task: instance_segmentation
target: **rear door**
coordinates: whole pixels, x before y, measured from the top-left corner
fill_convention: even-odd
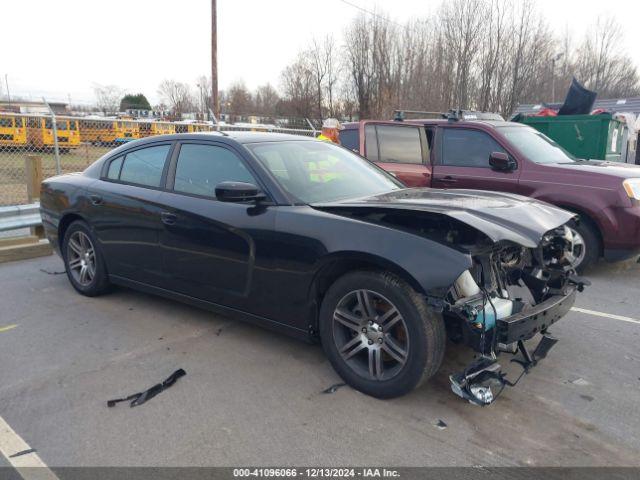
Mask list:
[[[255,302],[250,304],[249,295],[252,288],[257,256],[269,253],[258,250],[259,238],[273,229],[275,213],[273,208],[244,203],[231,203],[218,201],[215,196],[215,186],[224,181],[236,181],[250,183],[262,188],[255,174],[240,153],[226,144],[206,142],[185,142],[178,145],[172,159],[168,174],[167,191],[161,194],[163,228],[161,239],[163,258],[163,266],[167,280],[166,288],[196,298],[252,312],[256,311]]]
[[[429,147],[425,129],[419,126],[411,125],[395,125],[366,123],[365,128],[365,141],[366,157],[375,162],[381,167],[394,175],[409,187],[421,187],[430,186],[431,178]]]
[[[438,128],[436,160],[433,167],[433,177],[432,186],[438,188],[459,188],[489,190],[517,193],[519,188],[520,164],[515,170],[507,172],[493,170],[489,164],[489,157],[491,153],[496,152],[508,153],[514,161],[516,159],[510,153],[488,133],[478,129],[453,127]]]
[[[90,218],[104,253],[109,273],[147,284],[158,285],[162,280],[162,265],[159,242],[162,225],[160,217],[161,207],[159,200],[166,173],[167,162],[172,146],[170,142],[149,145],[129,151],[106,162],[101,179],[94,182],[89,186]]]

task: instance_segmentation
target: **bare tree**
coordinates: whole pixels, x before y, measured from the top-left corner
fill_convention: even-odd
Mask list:
[[[312,117],[315,104],[314,85],[313,74],[309,65],[305,54],[301,53],[297,58],[295,62],[285,68],[282,74],[282,80],[284,107],[286,113],[302,117]]]
[[[639,81],[637,70],[628,56],[619,53],[621,41],[620,27],[613,17],[600,17],[588,32],[578,50],[574,68],[577,76],[588,87],[602,95],[613,97],[639,93],[638,85]]]
[[[252,94],[242,81],[238,81],[229,87],[226,93],[226,98],[228,111],[234,116],[239,116],[248,115],[255,113]]]
[[[258,87],[255,92],[254,99],[256,113],[268,116],[275,116],[277,106],[280,100],[277,90],[270,84],[268,83]]]
[[[98,107],[105,115],[114,114],[118,112],[121,98],[124,94],[124,90],[117,86],[111,85],[103,86],[96,83],[93,88],[96,99],[96,103]]]
[[[184,83],[171,80],[164,80],[157,89],[159,94],[167,104],[176,118],[181,118],[183,114],[192,109],[194,104],[190,87]]]

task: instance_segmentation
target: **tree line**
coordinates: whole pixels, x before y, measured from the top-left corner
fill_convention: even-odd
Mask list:
[[[637,68],[621,47],[623,40],[619,25],[612,17],[600,17],[577,42],[567,33],[552,32],[547,21],[533,2],[502,0],[450,0],[445,2],[429,17],[398,23],[383,11],[360,14],[353,19],[339,39],[332,36],[313,40],[282,70],[278,88],[268,83],[251,91],[241,80],[220,92],[221,111],[233,117],[259,115],[264,117],[341,118],[390,118],[394,109],[433,111],[440,112],[455,108],[497,112],[507,116],[521,103],[562,101],[573,76],[589,89],[597,91],[600,99],[640,95],[640,79]],[[177,118],[186,112],[207,112],[210,104],[210,79],[202,75],[193,86],[173,80],[164,80],[158,89],[162,109],[171,110]]]

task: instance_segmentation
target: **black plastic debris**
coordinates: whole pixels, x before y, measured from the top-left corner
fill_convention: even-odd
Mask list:
[[[9,456],[9,458],[14,458],[36,452],[36,450],[32,448],[29,449],[21,451],[18,452]]]
[[[39,269],[41,270],[39,271],[49,275],[61,275],[67,273],[63,270],[64,271],[51,271],[43,269]]]
[[[346,386],[346,384],[344,383],[337,383],[339,384],[335,384],[324,390],[320,393],[327,394],[332,394],[336,392],[339,388]]]
[[[116,403],[123,402],[131,400],[130,407],[138,406],[144,403],[159,394],[159,393],[173,385],[178,379],[187,374],[183,369],[179,369],[174,372],[163,382],[157,384],[145,391],[129,395],[128,397],[110,400],[106,403],[108,407],[112,407],[116,405]]]
[[[441,430],[443,430],[447,428],[447,424],[443,421],[444,420],[438,419],[438,422],[434,424],[435,427]]]

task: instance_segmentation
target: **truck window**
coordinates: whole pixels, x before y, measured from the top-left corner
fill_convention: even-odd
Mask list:
[[[368,160],[373,161],[378,161],[378,146],[375,125],[365,125],[365,156]]]
[[[418,127],[411,127],[384,125],[377,125],[378,142],[379,150],[379,162],[422,164],[422,148],[420,138],[420,132]]]
[[[442,149],[442,165],[469,167],[489,168],[489,157],[492,152],[507,152],[490,136],[484,132],[469,129],[445,128],[443,132]]]
[[[340,141],[342,146],[359,154],[359,133],[358,129],[349,129],[347,130],[341,130],[339,134]]]

